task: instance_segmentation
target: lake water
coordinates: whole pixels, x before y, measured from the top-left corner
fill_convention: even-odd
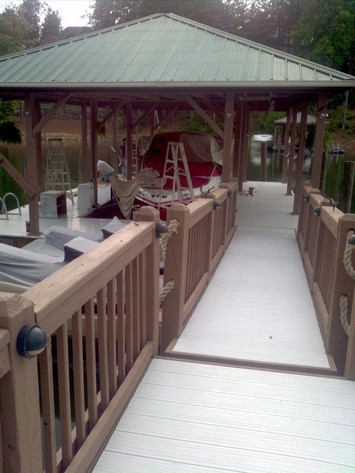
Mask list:
[[[344,161],[355,161],[355,156],[341,155],[343,156],[330,156],[327,158],[325,179],[323,179],[322,189],[322,193],[340,202],[338,207],[341,208],[341,199],[344,176]],[[65,158],[70,171],[71,184],[74,189],[80,182],[81,145],[79,141],[64,141],[64,148]],[[282,177],[283,153],[273,153],[268,150],[266,161],[266,181],[281,182]],[[0,152],[9,157],[15,166],[23,173],[26,165],[25,152],[25,145],[7,146],[4,145],[0,147]],[[260,165],[261,157],[261,150],[257,148],[251,148],[249,152],[249,161],[248,166],[247,179],[256,181],[261,180],[261,169]],[[118,159],[116,154],[112,150],[110,141],[103,138],[98,141],[98,158],[107,161],[110,165],[114,167],[114,161]],[[0,198],[7,192],[14,192],[21,197],[21,191],[0,167]],[[43,189],[45,182],[45,171],[48,147],[46,142],[42,143],[42,160],[43,166],[42,183]],[[304,179],[309,180],[311,171],[312,161],[312,157],[307,157],[304,162]],[[355,190],[353,193],[351,212],[355,212]],[[23,194],[21,198],[21,203],[25,203],[26,200]]]
[[[325,165],[326,169],[321,188],[322,194],[335,200],[338,204],[338,208],[342,209],[342,200],[344,176],[344,161],[355,161],[355,156],[350,156],[346,155],[328,155]],[[266,181],[281,182],[282,178],[282,172],[284,153],[274,153],[267,150],[266,165]],[[249,150],[249,157],[247,179],[255,181],[261,180],[261,150],[256,148]],[[303,173],[304,181],[310,181],[312,165],[312,157],[306,157],[304,161]],[[351,212],[355,214],[355,186],[354,184],[352,196]],[[295,180],[295,172],[294,177]]]

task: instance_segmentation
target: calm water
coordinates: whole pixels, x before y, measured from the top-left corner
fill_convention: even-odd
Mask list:
[[[342,208],[342,200],[344,176],[344,161],[355,161],[355,156],[339,155],[341,156],[332,155],[328,155],[325,165],[326,168],[322,184],[322,194],[332,198],[337,202],[340,209]],[[273,153],[268,150],[266,160],[266,181],[281,182],[282,177],[283,153]],[[257,149],[250,149],[248,166],[247,179],[257,181],[262,179],[260,162],[261,160],[261,152]],[[307,157],[304,161],[303,175],[305,181],[309,180],[311,175],[312,161],[312,157]],[[355,214],[355,184],[353,188],[351,212]]]
[[[325,178],[322,184],[322,193],[336,200],[341,208],[341,202],[344,174],[344,161],[355,161],[355,156],[350,156],[331,156],[327,157]],[[64,148],[65,158],[70,171],[72,187],[76,187],[80,181],[80,173],[81,149],[80,142],[64,142]],[[266,165],[266,177],[267,181],[280,182],[282,178],[282,173],[283,153],[272,153],[268,151]],[[11,162],[23,173],[26,165],[25,154],[25,147],[22,145],[18,146],[0,146],[0,151],[11,159]],[[260,149],[250,149],[247,179],[257,181],[261,179],[260,157],[261,153]],[[21,203],[25,203],[26,199],[19,188],[0,167],[0,198],[7,192],[15,192],[21,199]],[[108,140],[102,139],[98,144],[98,158],[106,161],[113,166],[114,162],[117,157],[112,151]],[[311,171],[312,160],[309,156],[304,163],[304,179],[308,181]],[[47,143],[43,142],[42,147],[43,179],[43,187],[44,189],[45,170],[47,154]],[[355,212],[355,189],[353,195],[351,212]]]

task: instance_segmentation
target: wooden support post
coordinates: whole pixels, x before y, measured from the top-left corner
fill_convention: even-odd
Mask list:
[[[229,182],[232,176],[233,162],[233,132],[234,110],[234,93],[226,93],[225,98],[225,105],[224,128],[224,136],[223,159],[223,169],[221,178],[223,182]]]
[[[325,129],[326,115],[327,95],[320,94],[318,99],[317,112],[317,117],[315,137],[313,159],[312,166],[311,186],[321,189],[321,177],[323,153]]]
[[[243,181],[247,181],[248,161],[248,136],[250,121],[250,113],[248,105],[246,105],[245,112],[245,126],[242,139],[243,140],[242,144],[243,148],[242,147],[243,165]]]
[[[305,141],[307,129],[307,104],[303,104],[301,111],[300,135],[299,140],[299,147],[297,163],[296,181],[295,192],[294,204],[292,213],[295,215],[299,214],[302,195],[303,167],[304,163],[305,147]]]
[[[266,180],[266,161],[267,149],[266,142],[261,142],[261,181],[265,182]]]
[[[87,132],[88,128],[87,119],[87,104],[85,101],[81,106],[81,160],[80,164],[81,174],[81,182],[85,183],[90,181],[91,171],[89,163],[88,154]]]
[[[40,131],[34,135],[33,134],[34,128],[38,122],[40,114],[39,103],[37,102],[34,94],[26,94],[25,99],[25,120],[26,142],[27,174],[31,181],[40,188],[42,188],[41,179],[41,169],[42,165],[41,158],[41,138]],[[39,222],[39,213],[38,209],[39,199],[39,193],[35,193],[29,200],[30,235],[40,235]]]
[[[236,104],[236,110],[234,128],[234,150],[233,173],[233,177],[239,177],[239,171],[241,155],[240,147],[241,145],[242,122],[243,108],[243,103],[239,99]]]
[[[168,250],[166,256],[164,276],[164,282],[175,281],[175,287],[166,297],[162,306],[162,333],[161,348],[163,353],[173,339],[178,337],[181,333],[183,328],[183,314],[186,290],[186,284],[185,277],[187,269],[188,245],[188,220],[190,213],[188,207],[182,204],[173,204],[168,211],[168,217],[167,221],[169,222],[173,219],[177,219],[179,223],[178,231],[170,238],[168,245]]]
[[[355,161],[344,161],[344,177],[343,194],[342,198],[343,206],[343,213],[351,213],[351,207],[353,191],[354,180],[355,166]]]
[[[296,142],[297,120],[297,109],[295,106],[292,110],[292,118],[291,139],[289,155],[287,174],[287,190],[286,195],[292,195],[293,172],[294,168],[294,161],[295,153],[296,145],[295,147]]]
[[[127,152],[126,161],[126,176],[127,180],[133,179],[132,178],[132,135],[133,131],[132,124],[132,106],[130,103],[125,106],[126,120],[127,137],[126,146],[126,154]]]
[[[286,183],[287,179],[287,164],[290,145],[289,141],[289,137],[291,122],[292,113],[292,109],[291,108],[288,112],[284,135],[284,149],[283,162],[282,179],[282,183]]]
[[[325,342],[326,352],[333,356],[336,365],[339,372],[343,375],[347,354],[347,344],[349,340],[345,333],[340,321],[340,297],[343,293],[349,296],[354,292],[354,282],[347,274],[344,265],[344,252],[348,230],[355,228],[355,216],[351,214],[341,216],[338,222],[338,228],[336,241],[334,273],[331,289],[331,295],[329,309],[329,320],[327,332],[327,337]],[[350,346],[349,351],[354,350]]]
[[[238,167],[238,175],[237,173],[238,181],[238,192],[242,192],[243,188],[244,174],[244,156],[243,154],[244,150],[244,146],[246,131],[246,121],[245,117],[246,113],[246,103],[242,102],[240,111],[241,115],[240,124],[241,128],[240,135],[240,140],[238,146],[239,146]]]
[[[2,293],[0,303],[0,328],[7,329],[10,334],[9,352],[11,369],[5,376],[0,379],[0,394],[2,437],[4,449],[3,453],[4,469],[5,473],[31,473],[43,471],[42,460],[39,392],[37,370],[37,360],[23,358],[18,355],[16,348],[17,337],[22,327],[26,325],[35,323],[35,317],[32,303],[18,295],[6,294]]]
[[[94,194],[94,202],[96,206],[98,204],[97,185],[97,103],[94,99],[91,103],[91,109],[90,132],[90,144],[91,166],[91,171],[93,180]]]
[[[159,338],[159,277],[159,263],[160,241],[158,237],[155,237],[153,244],[147,249],[146,262],[146,275],[145,275],[147,286],[146,290],[147,298],[145,302],[147,317],[147,338],[153,342],[153,355],[158,356]],[[160,220],[160,215],[158,210],[151,207],[145,206],[134,212],[134,220],[152,221],[156,227]]]

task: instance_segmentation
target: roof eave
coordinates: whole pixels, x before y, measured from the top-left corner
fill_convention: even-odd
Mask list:
[[[355,88],[355,80],[338,80],[311,81],[247,81],[240,82],[230,81],[207,81],[161,82],[102,82],[98,83],[88,82],[54,82],[48,83],[38,82],[22,83],[16,82],[0,83],[0,90],[17,89],[17,91],[21,90],[38,89],[42,90],[47,89],[80,89],[84,90],[107,89],[179,89],[183,90],[196,88],[201,89],[215,89],[219,88],[230,89],[292,89],[309,89],[336,88],[344,89]]]

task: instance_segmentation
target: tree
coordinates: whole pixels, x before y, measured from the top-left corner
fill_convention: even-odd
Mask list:
[[[21,134],[17,127],[16,127],[14,122],[9,120],[9,117],[14,114],[15,110],[15,102],[11,101],[0,101],[0,141],[8,143],[15,144],[21,143],[22,139]]]
[[[41,32],[40,43],[42,44],[54,41],[56,41],[62,29],[61,23],[61,19],[58,12],[53,10],[49,8],[41,26]]]
[[[104,2],[97,0],[92,8],[93,12],[89,17],[90,24],[96,29],[104,28],[157,13],[172,13],[184,17],[221,29],[228,30],[231,26],[231,20],[233,20],[233,12],[237,10],[235,2],[231,0],[224,1],[220,0],[157,0],[153,1],[149,0],[107,0]]]
[[[45,42],[45,38],[51,35],[52,40],[56,40],[59,32],[61,31],[61,22],[58,13],[50,9],[45,3],[40,0],[23,0],[19,6],[7,6],[0,15],[0,55],[8,54],[32,47],[38,46],[41,42]],[[44,15],[44,22],[40,22]]]
[[[292,40],[295,54],[305,58],[348,73],[354,73],[355,29],[355,0],[301,0],[301,15],[292,33]]]

